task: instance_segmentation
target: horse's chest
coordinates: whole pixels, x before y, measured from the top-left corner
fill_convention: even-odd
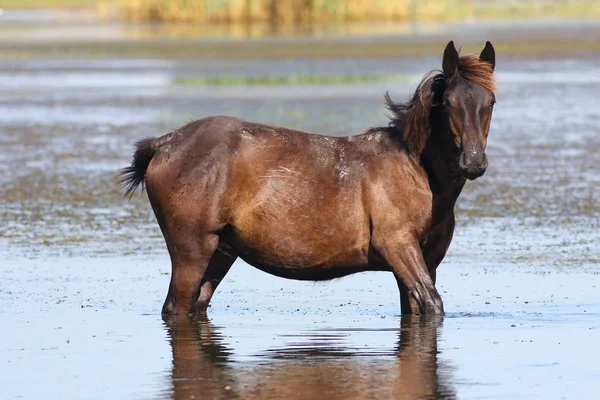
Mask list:
[[[425,246],[441,243],[446,243],[451,239],[452,233],[447,224],[442,223],[431,227],[429,231],[426,236],[425,243],[424,241]]]
[[[452,239],[454,230],[454,216],[449,216],[440,223],[431,227],[422,245],[423,253],[426,263],[430,269],[437,267],[444,257],[448,249]]]

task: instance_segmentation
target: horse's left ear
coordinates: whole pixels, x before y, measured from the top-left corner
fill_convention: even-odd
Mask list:
[[[490,64],[492,69],[492,71],[494,71],[495,65],[495,52],[494,48],[491,43],[487,41],[485,46],[480,55],[479,58],[480,61],[484,61]]]
[[[442,64],[442,68],[446,79],[450,79],[455,73],[458,67],[459,63],[459,56],[452,40],[447,45],[444,52]]]

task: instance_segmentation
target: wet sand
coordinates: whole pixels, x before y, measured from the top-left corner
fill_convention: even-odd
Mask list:
[[[48,38],[24,24],[0,24],[0,47],[10,44],[11,54],[0,62],[0,256],[0,384],[5,398],[316,398],[360,399],[365,398],[593,398],[600,393],[597,343],[600,326],[600,137],[597,126],[600,114],[596,99],[600,89],[600,57],[588,25],[560,30],[553,24],[544,25],[545,50],[528,54],[511,48],[515,33],[500,26],[460,31],[469,52],[482,47],[488,30],[498,44],[498,100],[488,146],[490,166],[483,178],[468,184],[458,203],[456,236],[437,276],[447,315],[442,321],[405,320],[400,318],[398,292],[390,273],[365,273],[325,283],[294,282],[269,276],[238,261],[213,299],[208,321],[161,321],[160,310],[168,286],[170,266],[164,243],[144,195],[125,202],[115,180],[116,171],[130,161],[133,142],[143,136],[164,134],[191,119],[222,113],[331,135],[356,134],[368,126],[386,124],[381,95],[388,89],[397,100],[407,96],[424,73],[439,66],[446,33],[371,35],[368,41],[345,39],[356,52],[374,43],[431,43],[416,53],[403,44],[395,54],[330,54],[326,57],[286,57],[284,53],[220,58],[200,52],[183,56],[172,49],[191,44],[181,38],[167,44],[152,39],[152,52],[127,54],[125,42],[136,48],[136,37],[109,39],[100,32],[92,42],[69,48],[61,37]],[[317,76],[322,84],[286,84],[295,76]],[[281,77],[282,84],[261,85],[259,77]],[[571,44],[550,51],[555,37]],[[200,48],[211,41],[196,37]],[[239,77],[248,78],[249,85],[240,85]],[[342,84],[332,78],[346,76]]]

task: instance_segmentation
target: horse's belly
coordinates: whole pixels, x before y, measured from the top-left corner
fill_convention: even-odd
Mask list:
[[[321,280],[335,278],[368,269],[368,242],[363,244],[355,241],[342,242],[334,241],[321,241],[293,240],[296,238],[274,237],[263,237],[257,240],[234,240],[229,242],[240,257],[253,266],[272,274],[293,279]]]
[[[361,262],[353,261],[352,263],[321,265],[314,265],[310,264],[296,265],[279,262],[274,262],[270,259],[265,259],[246,254],[240,257],[250,265],[270,274],[284,278],[290,279],[316,281],[329,280],[364,271],[372,270],[367,262]]]
[[[320,175],[293,165],[265,172],[266,178],[261,175],[248,178],[246,182],[261,182],[258,186],[249,186],[243,190],[239,189],[231,198],[236,200],[229,206],[232,211],[225,233],[226,240],[244,260],[262,270],[281,276],[298,279],[328,279],[365,269],[368,264],[368,252],[370,240],[370,224],[362,199],[361,190],[357,180],[349,180],[339,183],[337,175],[329,177],[324,172]]]
[[[327,224],[320,223],[316,216],[307,216],[308,222],[286,223],[282,221],[254,221],[252,225],[238,226],[233,225],[223,237],[232,246],[240,257],[250,264],[264,271],[275,275],[293,279],[314,280],[324,280],[339,277],[353,273],[368,270],[369,229],[367,224],[365,228],[359,219],[348,219],[341,221],[329,220]]]

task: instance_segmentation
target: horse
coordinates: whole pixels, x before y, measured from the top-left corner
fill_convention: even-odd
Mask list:
[[[260,270],[284,278],[315,281],[328,280],[364,271],[392,271],[399,288],[402,314],[444,315],[443,302],[435,287],[436,269],[446,255],[455,227],[454,206],[467,180],[473,180],[483,175],[489,163],[485,151],[495,100],[495,51],[489,40],[479,55],[460,55],[451,40],[444,50],[441,71],[433,71],[423,77],[409,101],[396,104],[386,92],[385,98],[390,120],[387,126],[369,128],[359,135],[335,137],[304,132],[227,116],[211,116],[199,119],[158,138],[145,138],[137,142],[131,165],[120,170],[120,181],[129,199],[140,184],[145,188],[152,208],[165,240],[172,266],[170,283],[162,311],[163,316],[204,314],[216,289],[238,257]]]

